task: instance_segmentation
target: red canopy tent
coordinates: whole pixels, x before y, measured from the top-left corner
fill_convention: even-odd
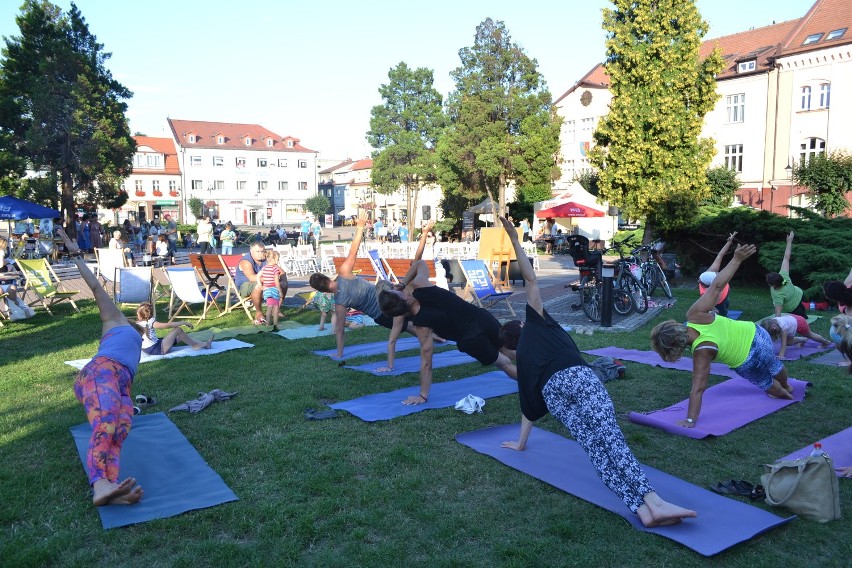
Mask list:
[[[582,217],[601,217],[605,216],[605,212],[570,201],[545,209],[540,210],[535,214],[539,218],[559,218]]]

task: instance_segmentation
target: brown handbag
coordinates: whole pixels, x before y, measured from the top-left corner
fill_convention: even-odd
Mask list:
[[[838,478],[835,473],[832,460],[827,454],[791,460],[780,461],[773,464],[765,464],[766,473],[761,476],[761,481],[765,491],[767,503],[774,506],[782,506],[803,517],[823,523],[841,518]]]

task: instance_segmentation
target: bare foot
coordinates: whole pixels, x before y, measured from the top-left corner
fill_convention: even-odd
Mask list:
[[[417,405],[427,403],[428,399],[419,394],[410,396],[401,403],[407,405]]]
[[[661,499],[654,491],[646,495],[644,499],[645,503],[637,510],[637,514],[645,527],[652,527],[672,525],[679,523],[686,518],[696,518],[698,513],[667,502]]]
[[[320,326],[319,325],[318,330],[321,331],[325,330],[325,326]]]
[[[212,336],[208,341],[203,344],[203,348],[206,349],[210,349],[212,345],[213,340]]]
[[[136,479],[131,477],[117,484],[105,479],[100,479],[93,484],[93,504],[96,506],[101,506],[109,504],[131,504],[139,501],[142,495],[142,489],[136,486]]]

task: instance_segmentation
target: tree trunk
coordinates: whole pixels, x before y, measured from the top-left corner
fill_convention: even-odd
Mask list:
[[[654,230],[653,222],[650,217],[647,217],[645,221],[642,240],[642,244],[646,245],[650,244],[653,240],[653,228]]]
[[[66,232],[71,239],[75,240],[77,235],[76,230],[76,210],[73,191],[73,179],[69,168],[67,166],[62,169],[61,176],[61,211],[66,222],[65,227]]]

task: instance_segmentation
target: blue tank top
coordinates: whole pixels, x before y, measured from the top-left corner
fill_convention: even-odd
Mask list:
[[[125,366],[130,372],[131,376],[135,376],[141,356],[142,337],[135,327],[128,325],[122,325],[110,329],[101,339],[98,351],[96,355],[106,357],[115,361]]]
[[[249,252],[243,254],[240,260],[240,264],[244,260],[248,260],[251,264],[256,274],[259,274],[265,264],[265,261],[261,262],[256,262]],[[238,289],[241,285],[249,280],[240,268],[239,269],[239,262],[234,277],[235,284]]]

